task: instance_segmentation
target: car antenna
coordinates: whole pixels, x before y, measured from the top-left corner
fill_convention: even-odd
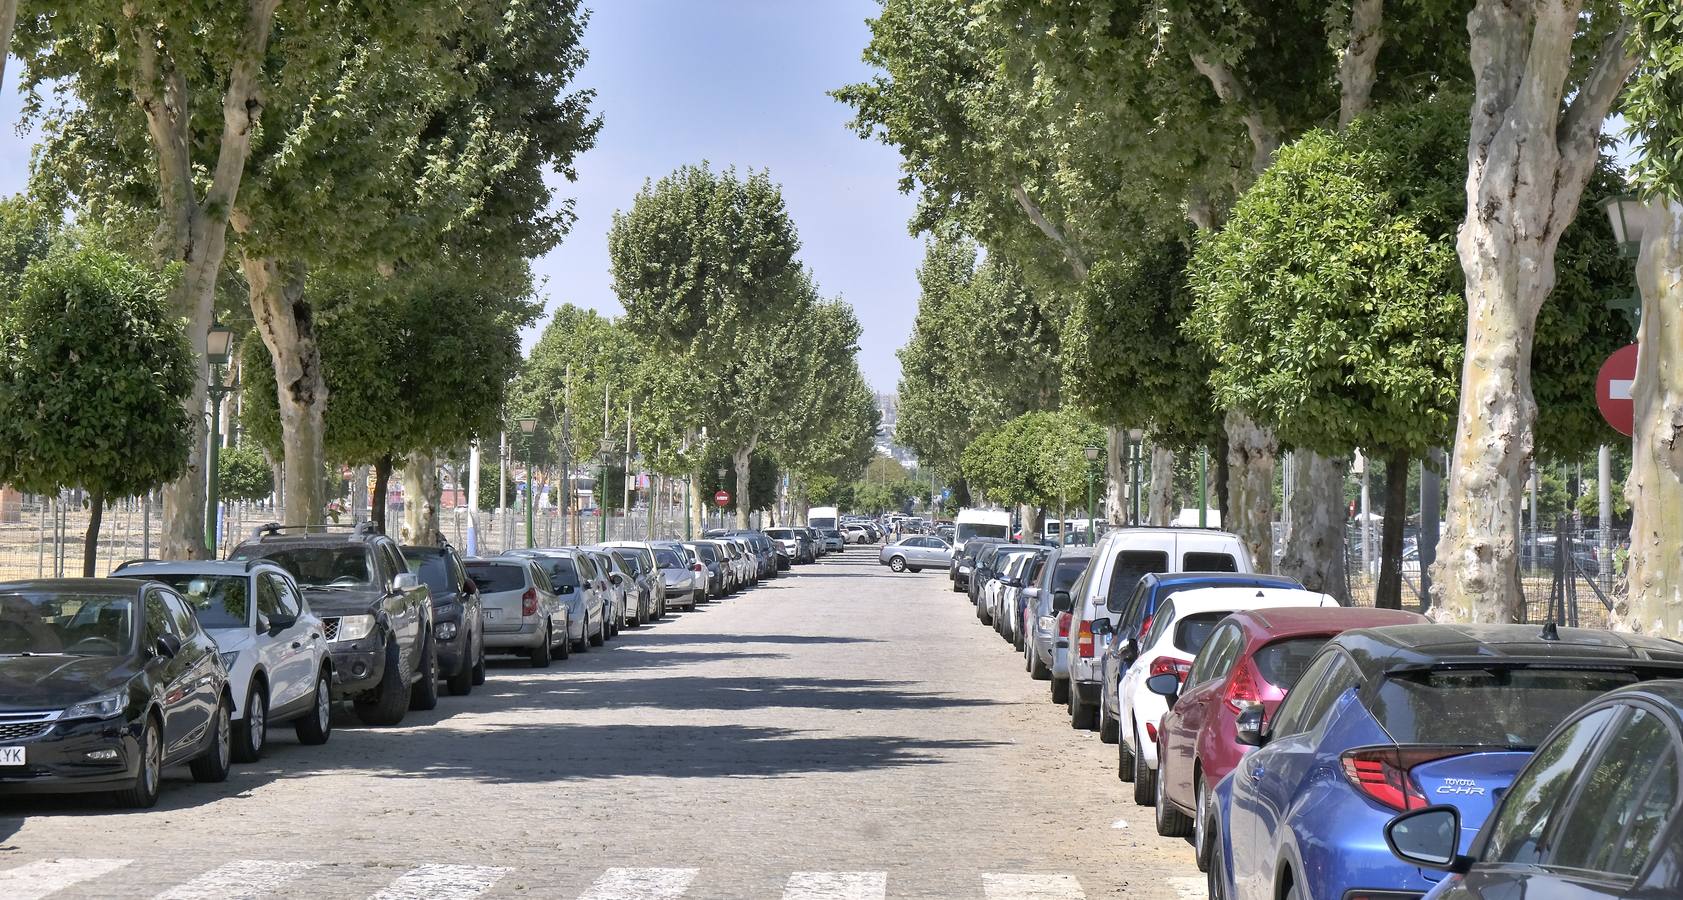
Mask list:
[[[1547,621],[1544,625],[1541,638],[1546,641],[1560,641],[1557,624],[1553,621]]]

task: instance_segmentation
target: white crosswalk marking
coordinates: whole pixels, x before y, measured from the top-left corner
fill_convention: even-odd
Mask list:
[[[505,867],[431,864],[420,866],[405,873],[373,897],[372,900],[471,900],[486,891],[511,870]]]
[[[1085,900],[1081,886],[1073,876],[1065,874],[983,874],[984,896],[990,900]]]
[[[695,878],[698,870],[693,868],[610,868],[581,896],[579,900],[670,900],[683,896]]]
[[[1208,887],[1206,879],[1197,877],[1177,876],[1167,878],[1166,883],[1183,900],[1206,900]]]
[[[887,876],[885,872],[796,872],[788,879],[782,900],[882,900],[886,893]]]
[[[196,878],[156,895],[155,900],[246,900],[273,892],[312,869],[318,863],[256,860],[236,860],[212,870]]]
[[[37,900],[69,887],[107,874],[129,864],[132,860],[116,859],[69,858],[36,861],[0,872],[0,897],[9,900]]]

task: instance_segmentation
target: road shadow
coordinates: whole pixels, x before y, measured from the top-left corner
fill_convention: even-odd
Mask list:
[[[638,644],[653,646],[678,643],[689,644],[723,643],[732,644],[781,644],[798,645],[883,643],[881,639],[823,635],[694,633],[666,632],[639,636]]]
[[[499,687],[513,687],[516,695],[524,691],[532,703],[527,708],[513,707],[512,712],[548,709],[614,709],[635,708],[738,711],[776,708],[857,711],[923,710],[993,706],[1000,701],[905,689],[911,683],[870,679],[671,676],[616,680],[589,678],[575,680],[531,679],[499,680]]]

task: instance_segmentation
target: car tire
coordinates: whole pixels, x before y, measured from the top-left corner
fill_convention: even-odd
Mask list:
[[[1135,758],[1135,777],[1133,781],[1133,798],[1137,806],[1148,807],[1155,805],[1156,772],[1144,763],[1143,758],[1136,753]]]
[[[331,734],[332,724],[331,675],[324,667],[318,674],[314,690],[314,702],[310,713],[294,721],[294,729],[299,742],[306,745],[321,745],[327,742]]]
[[[146,809],[155,806],[160,793],[163,755],[161,725],[150,713],[144,720],[138,742],[141,759],[135,781],[131,787],[116,792],[115,799],[120,806],[133,809]]]
[[[472,682],[474,686],[484,685],[486,677],[486,668],[484,647],[481,639],[478,652],[476,656],[476,660],[472,668]]]
[[[1101,742],[1105,744],[1112,744],[1119,743],[1119,725],[1114,718],[1109,717],[1101,700],[1098,712],[1098,732]]]
[[[1067,706],[1071,727],[1077,730],[1093,730],[1096,726],[1097,718],[1095,710],[1080,701],[1078,693],[1071,690]]]
[[[531,666],[537,668],[546,668],[550,665],[552,657],[551,652],[553,641],[552,625],[546,624],[545,632],[541,641],[529,651],[529,661]]]
[[[1154,797],[1156,830],[1159,835],[1167,837],[1186,837],[1190,835],[1193,827],[1191,818],[1169,803],[1165,795],[1165,780],[1154,776],[1155,795]]]
[[[912,567],[908,566],[907,570],[914,574],[921,571],[921,567]]]
[[[220,701],[213,719],[213,728],[208,747],[201,755],[190,762],[189,769],[194,780],[200,783],[220,783],[226,781],[232,764],[232,702],[225,695]]]
[[[241,764],[259,761],[266,742],[268,719],[267,695],[259,683],[254,679],[248,690],[245,715],[234,728],[233,759]]]
[[[1225,852],[1221,835],[1219,830],[1211,835],[1211,845],[1210,862],[1206,870],[1206,889],[1209,900],[1228,900],[1229,895],[1227,889]]]
[[[1061,705],[1067,703],[1070,688],[1069,681],[1065,679],[1052,678],[1050,682],[1050,694],[1052,703]]]
[[[1135,781],[1140,766],[1137,758],[1125,740],[1118,739],[1118,777],[1120,781],[1126,783]]]
[[[352,705],[361,721],[370,726],[393,726],[401,723],[408,708],[408,673],[402,669],[400,656],[393,641],[387,640],[385,669],[380,685],[358,696]]]
[[[889,566],[890,570],[896,573],[900,573],[906,571],[907,567],[904,557],[894,556],[889,559]]]
[[[1193,842],[1196,865],[1201,872],[1208,872],[1211,864],[1211,847],[1210,838],[1213,832],[1213,798],[1200,772],[1195,778],[1194,787],[1197,807],[1193,821]]]
[[[1030,677],[1035,680],[1049,680],[1052,676],[1051,668],[1041,660],[1033,646],[1027,648],[1031,659]]]
[[[473,666],[464,660],[458,672],[447,679],[447,688],[452,696],[466,696],[471,694],[474,683]],[[471,641],[466,641],[466,647],[471,649]]]
[[[433,635],[429,630],[423,637],[423,645],[421,665],[421,678],[411,686],[409,709],[417,711],[428,711],[436,708],[439,699],[437,647]]]
[[[603,646],[608,639],[608,624],[605,617],[599,621],[599,626],[596,633],[589,638],[590,645],[597,647]]]
[[[952,582],[951,592],[960,593],[965,592],[965,589],[959,585],[958,581],[955,578]]]

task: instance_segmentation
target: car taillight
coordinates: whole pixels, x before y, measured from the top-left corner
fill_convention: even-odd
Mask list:
[[[1430,804],[1410,772],[1414,767],[1429,762],[1466,753],[1473,748],[1457,747],[1434,747],[1412,748],[1390,747],[1365,747],[1345,751],[1341,756],[1342,767],[1346,778],[1355,787],[1370,798],[1394,810],[1401,811],[1422,808]]]
[[[1084,619],[1080,624],[1077,639],[1078,655],[1082,658],[1093,658],[1095,650],[1095,641],[1091,622]]]
[[[1161,656],[1151,662],[1148,675],[1153,676],[1165,674],[1175,674],[1179,680],[1184,681],[1191,668],[1192,662],[1171,657]]]
[[[1247,660],[1238,665],[1229,682],[1224,698],[1227,706],[1236,713],[1242,712],[1249,708],[1262,705],[1261,697],[1251,665]]]
[[[704,567],[701,563],[697,562],[692,564],[691,570],[695,572],[700,572],[704,571]]]
[[[536,614],[538,606],[538,596],[535,588],[529,588],[522,594],[522,614],[528,616]]]
[[[1060,638],[1068,638],[1073,618],[1071,613],[1067,612],[1062,612],[1058,614],[1057,623],[1057,633]]]
[[[1143,620],[1139,629],[1138,634],[1143,642],[1144,635],[1149,634],[1153,620],[1153,616],[1148,614]]]

